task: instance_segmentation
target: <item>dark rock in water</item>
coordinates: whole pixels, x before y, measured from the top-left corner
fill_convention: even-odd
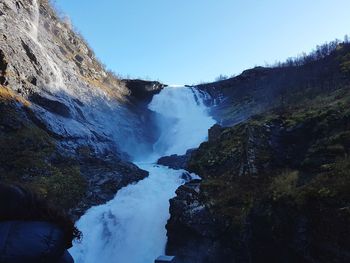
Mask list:
[[[171,205],[170,208],[171,218],[167,225],[167,230],[171,229],[173,225],[171,221],[175,221],[179,220],[183,225],[188,225],[189,221],[195,225],[194,229],[198,232],[206,234],[209,228],[201,228],[204,223],[208,224],[208,217],[201,217],[201,215],[206,215],[207,211],[203,203],[199,201],[200,182],[196,181],[191,181],[179,187],[176,192],[177,196],[170,200]],[[191,202],[191,207],[186,205]]]
[[[126,86],[131,92],[131,96],[135,98],[135,99],[143,102],[147,104],[151,101],[153,96],[159,93],[166,85],[159,83],[161,82],[153,81],[148,81],[137,79],[126,79],[122,81],[126,84]]]
[[[182,179],[187,182],[191,181],[192,177],[190,173],[189,172],[185,172],[181,175],[181,179]]]
[[[157,164],[164,165],[176,170],[182,169],[186,169],[187,165],[188,162],[191,157],[192,152],[193,154],[194,149],[191,149],[187,151],[185,155],[176,155],[176,154],[169,156],[161,157],[157,162]]]
[[[88,189],[85,196],[77,206],[76,208],[71,210],[70,213],[77,220],[88,208],[105,203],[113,198],[119,189],[128,185],[134,183],[147,177],[149,172],[140,169],[134,164],[123,161],[112,153],[102,158],[97,156],[86,156],[85,153],[81,153],[80,161],[81,173],[88,183]]]
[[[176,192],[177,196],[170,200],[170,212],[171,216],[166,226],[168,233],[168,241],[166,249],[166,253],[176,255],[176,262],[182,263],[205,262],[230,262],[227,257],[230,253],[221,247],[218,241],[221,234],[222,230],[218,228],[219,224],[213,219],[204,203],[201,200],[199,195],[200,189],[200,180],[193,180],[178,188]]]

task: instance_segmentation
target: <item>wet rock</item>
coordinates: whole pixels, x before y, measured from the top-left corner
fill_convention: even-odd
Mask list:
[[[190,173],[189,172],[185,172],[181,175],[181,179],[182,179],[186,182],[188,182],[192,180],[192,177]]]
[[[193,150],[188,150],[185,155],[176,155],[176,154],[169,156],[161,157],[157,162],[158,164],[170,167],[171,168],[176,170],[181,169],[186,169],[187,165],[188,162],[191,157],[191,155],[194,150],[192,149]]]
[[[193,180],[178,188],[176,192],[177,196],[170,200],[170,214],[171,216],[166,226],[168,235],[168,241],[166,249],[166,254],[176,255],[177,262],[182,263],[205,262],[233,262],[228,260],[229,251],[225,251],[218,240],[222,230],[218,228],[219,224],[218,225],[210,214],[206,206],[201,200],[199,193],[200,193],[200,180]]]
[[[43,97],[38,94],[34,94],[30,96],[30,100],[35,103],[39,105],[45,109],[51,112],[61,116],[67,118],[71,117],[70,109],[66,105],[61,102]]]
[[[140,169],[135,165],[131,163],[123,161],[114,154],[112,153],[103,158],[80,152],[80,164],[82,176],[88,181],[88,185],[86,194],[80,203],[75,208],[70,211],[70,214],[77,220],[88,208],[105,203],[113,198],[119,189],[128,185],[134,183],[147,177],[149,172]]]

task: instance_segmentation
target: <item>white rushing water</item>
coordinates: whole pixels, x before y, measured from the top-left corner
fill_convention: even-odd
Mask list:
[[[54,91],[58,91],[63,90],[69,94],[69,89],[67,89],[64,81],[63,74],[59,66],[49,54],[48,50],[42,45],[38,38],[40,30],[40,9],[39,5],[38,0],[32,0],[32,7],[30,20],[28,21],[30,25],[29,30],[26,32],[40,50],[40,53],[45,56],[46,62],[50,69],[51,69],[50,76],[51,85],[50,86]]]
[[[32,18],[30,24],[31,22],[31,28],[30,33],[34,40],[35,38],[36,42],[38,40],[39,22],[40,16],[39,5],[37,1],[38,0],[33,0],[32,3],[33,10],[32,13]]]
[[[202,101],[204,95],[192,89],[183,87],[168,87],[155,96],[149,106],[150,109],[158,113],[158,124],[162,135],[154,146],[154,151],[136,163],[143,169],[149,171],[149,177],[135,184],[127,186],[119,191],[114,199],[103,205],[91,208],[77,223],[78,228],[83,232],[83,241],[74,245],[71,252],[77,263],[94,263],[98,262],[109,263],[151,263],[160,255],[164,254],[167,239],[165,226],[169,216],[169,199],[175,196],[175,190],[184,182],[181,178],[184,170],[175,170],[153,164],[161,156],[171,154],[183,154],[188,149],[198,146],[207,136],[207,130],[214,124],[214,120],[208,115],[207,110]]]

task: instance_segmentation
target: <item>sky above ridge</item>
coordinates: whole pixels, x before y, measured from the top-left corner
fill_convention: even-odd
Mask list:
[[[190,84],[212,81],[221,74],[229,76],[258,65],[270,64],[314,49],[316,45],[336,39],[343,39],[345,34],[350,35],[350,0],[207,0],[91,0],[55,0],[55,4],[60,12],[69,16],[75,28],[85,37],[97,56],[107,67],[123,77],[157,80],[167,84]]]

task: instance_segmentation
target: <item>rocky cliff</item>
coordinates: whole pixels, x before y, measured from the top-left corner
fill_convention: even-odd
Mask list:
[[[176,197],[170,201],[170,209],[171,217],[167,224],[168,236],[167,253],[176,255],[180,263],[203,262],[348,262],[350,258],[350,215],[349,211],[350,201],[349,191],[350,187],[349,161],[350,145],[350,75],[346,68],[350,60],[350,45],[340,44],[334,52],[319,61],[314,61],[310,64],[284,68],[264,69],[260,68],[249,71],[233,79],[200,87],[210,91],[213,98],[224,98],[215,104],[213,111],[217,118],[223,120],[228,127],[216,125],[209,130],[209,141],[204,143],[192,153],[186,164],[186,168],[202,177],[202,181],[191,182],[179,188]],[[282,102],[272,95],[270,103],[264,104],[259,96],[263,93],[270,94],[285,94]],[[239,117],[240,104],[248,103],[249,114]],[[282,93],[286,86],[291,88],[290,93]],[[249,103],[243,99],[249,94]],[[290,84],[289,81],[295,77],[299,77]],[[312,76],[305,76],[310,72],[314,72]],[[229,123],[238,123],[231,127]]]
[[[349,71],[349,59],[348,55],[350,47],[348,43],[339,43],[339,41],[334,41],[318,47],[318,49],[298,60],[288,62],[272,67],[257,67],[246,70],[239,75],[235,77],[212,83],[198,85],[196,87],[209,93],[211,97],[206,101],[212,108],[212,113],[220,125],[227,126],[231,126],[241,122],[256,114],[259,114],[271,109],[284,107],[289,104],[295,105],[304,100],[313,98],[321,95],[326,96],[329,91],[334,90],[347,84]]]
[[[20,183],[33,188],[65,208],[74,208],[75,214],[80,214],[89,206],[103,202],[111,198],[120,187],[145,177],[146,173],[127,161],[129,156],[140,154],[149,147],[157,132],[152,126],[152,114],[141,105],[134,90],[128,87],[130,82],[119,80],[115,75],[104,68],[81,36],[73,31],[70,24],[60,19],[47,0],[1,0],[0,5],[0,140],[1,147],[0,162],[1,180]],[[153,93],[147,90],[149,86],[157,88],[163,85],[142,81],[139,88],[150,98]],[[149,130],[143,129],[147,123]]]
[[[125,79],[123,81],[128,89],[129,89],[132,97],[138,101],[142,103],[149,104],[147,103],[151,102],[153,96],[159,93],[166,85],[163,84],[157,81],[148,81],[137,79]]]

